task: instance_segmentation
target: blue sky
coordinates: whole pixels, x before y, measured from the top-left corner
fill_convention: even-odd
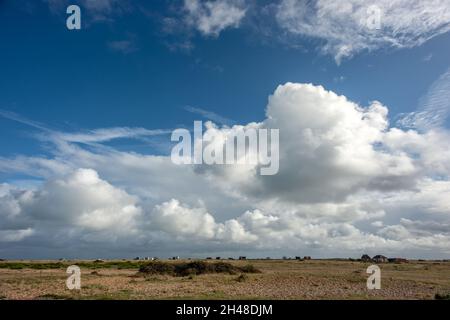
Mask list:
[[[387,29],[381,31],[380,38],[391,36],[387,31],[396,27],[406,35],[399,46],[362,40],[354,45],[363,47],[354,50],[340,61],[325,44],[345,41],[326,31],[315,35],[299,33],[292,22],[281,19],[282,4],[293,5],[296,1],[216,1],[226,4],[225,9],[237,8],[246,15],[216,29],[202,29],[202,18],[214,15],[206,9],[210,1],[196,2],[198,11],[189,11],[186,1],[126,1],[119,4],[113,0],[94,0],[70,1],[80,5],[82,12],[82,30],[69,31],[66,27],[66,1],[5,1],[0,1],[0,35],[3,44],[0,53],[0,158],[0,183],[14,187],[26,188],[77,175],[61,169],[50,172],[32,161],[37,158],[69,166],[75,171],[80,164],[70,162],[70,156],[54,145],[53,140],[44,138],[48,132],[70,133],[91,132],[101,128],[144,128],[150,130],[170,130],[180,127],[191,128],[194,120],[207,120],[199,109],[240,124],[264,121],[269,97],[279,85],[287,83],[311,83],[341,95],[363,107],[369,106],[375,100],[388,107],[390,123],[394,126],[400,116],[420,109],[430,89],[450,67],[450,41],[449,22],[445,15],[441,21],[433,21],[435,28],[423,30],[424,42],[415,41],[422,32],[408,25],[392,25],[392,18],[386,10]],[[170,134],[163,134],[140,139],[123,137],[102,143],[122,154],[155,155],[169,155]],[[145,187],[101,171],[101,165],[117,165],[112,159],[101,163],[83,162],[98,173],[101,180],[140,198],[136,207],[157,206],[171,201],[172,196],[141,195],[137,190]],[[248,210],[260,210],[242,200],[225,215],[226,206],[208,195],[195,194],[191,197],[180,191],[182,195],[173,198],[186,198],[177,205],[196,208],[201,197],[202,209],[220,211],[212,214],[221,223]],[[247,253],[260,245],[230,243],[223,248],[203,240],[198,242],[198,254],[212,250]],[[42,256],[56,256],[61,252],[49,248],[54,239],[44,239],[37,230],[35,236],[42,241]],[[411,255],[446,255],[448,251],[428,248],[418,253],[411,249]],[[314,251],[317,245],[302,241],[308,252],[329,255],[328,249]],[[414,17],[428,19],[427,6],[416,12],[403,10]],[[353,226],[360,224],[365,233],[375,232],[367,221],[347,222]],[[2,250],[6,256],[19,256],[9,241]],[[106,154],[75,143],[75,147],[98,156]],[[449,209],[444,204],[445,212],[431,222],[447,222]],[[27,245],[17,241],[22,255],[30,255]],[[393,220],[396,224],[402,219],[417,221],[398,213]],[[443,124],[439,132],[446,134],[449,122],[442,118]],[[426,178],[439,176],[446,180],[446,173],[428,173]],[[449,9],[445,2],[436,1],[436,5]],[[102,245],[92,245],[96,254]],[[171,251],[184,250],[173,244]],[[449,237],[448,230],[437,235]],[[23,230],[16,226],[5,230]],[[341,254],[355,254],[349,249]],[[422,134],[423,128],[412,128]],[[437,206],[430,199],[429,207]],[[382,209],[397,212],[398,208]],[[31,228],[40,224],[33,221]],[[395,150],[393,154],[407,151]]]
[[[170,14],[167,3],[156,1],[141,3],[128,14],[120,14],[111,22],[90,24],[79,31],[70,31],[65,28],[66,15],[62,12],[52,13],[46,3],[32,2],[29,11],[25,1],[3,1],[0,34],[5,44],[0,53],[2,75],[0,85],[2,92],[0,99],[1,108],[57,128],[73,130],[120,126],[155,128],[175,128],[181,124],[190,125],[196,116],[184,110],[185,105],[209,110],[242,123],[263,119],[268,96],[278,85],[289,81],[319,84],[364,105],[373,100],[378,100],[389,106],[392,118],[398,113],[414,111],[418,106],[420,97],[426,93],[429,86],[449,67],[450,35],[444,34],[417,48],[400,50],[386,50],[362,54],[337,66],[332,56],[317,53],[320,49],[307,39],[301,43],[303,49],[291,48],[278,39],[267,40],[246,23],[241,29],[225,29],[218,38],[195,34],[191,40],[193,48],[189,52],[169,49],[167,42],[174,46],[186,40],[182,36],[164,35],[161,17]],[[34,151],[34,141],[23,138],[23,125],[2,119],[2,155]],[[132,41],[136,51],[126,53],[115,51],[107,44],[114,41]],[[148,12],[154,12],[154,18],[143,13]],[[267,27],[276,22],[267,20]]]

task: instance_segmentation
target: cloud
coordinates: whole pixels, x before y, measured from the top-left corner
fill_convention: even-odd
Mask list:
[[[115,4],[119,2],[118,0],[81,0],[81,5],[87,9],[91,11],[106,12],[110,12]],[[55,12],[59,11],[63,8],[67,7],[69,2],[68,0],[42,0],[48,4],[51,10]]]
[[[77,4],[81,7],[83,17],[88,17],[88,19],[83,18],[83,26],[87,26],[93,22],[113,21],[115,16],[131,11],[132,6],[128,0],[80,0]],[[43,0],[48,6],[50,10],[53,14],[64,15],[66,14],[66,8],[73,3],[68,0]]]
[[[22,240],[33,234],[33,230],[29,228],[30,229],[18,230],[0,230],[0,241],[3,242],[17,242]]]
[[[280,170],[277,175],[270,177],[255,175],[255,168],[232,167],[204,168],[220,175],[225,182],[225,187],[232,185],[233,190],[260,198],[275,197],[297,203],[318,203],[326,201],[337,202],[343,201],[350,195],[361,190],[396,190],[410,187],[417,168],[408,154],[376,150],[375,144],[382,144],[385,133],[388,129],[387,108],[378,102],[372,102],[370,106],[364,108],[319,86],[289,83],[278,87],[269,99],[267,110],[267,119],[256,127],[272,129],[280,129]],[[244,129],[236,126],[231,129]],[[256,124],[250,124],[246,127],[252,127]]]
[[[86,130],[79,132],[63,132],[48,128],[47,126],[7,110],[0,109],[0,117],[14,121],[33,128],[43,132],[39,137],[45,140],[51,140],[60,143],[70,143],[93,144],[107,142],[118,139],[144,139],[148,137],[171,134],[172,130],[163,129],[147,130],[149,129],[135,127],[133,128],[127,127],[103,128],[91,130]]]
[[[84,132],[68,133],[55,132],[52,136],[52,138],[63,141],[67,142],[84,143],[88,144],[91,143],[102,142],[106,142],[117,139],[132,138],[138,139],[137,138],[168,134],[172,132],[169,130],[150,130],[142,128],[115,127],[117,128],[105,128],[92,130]]]
[[[450,68],[432,84],[425,96],[422,97],[420,105],[417,111],[410,113],[401,115],[399,120],[397,121],[397,125],[404,128],[412,128],[422,130],[427,130],[434,128],[442,127],[450,114]]]
[[[114,4],[118,0],[84,0],[84,6],[90,10],[99,11],[104,11],[108,12],[111,11]]]
[[[191,238],[217,240],[228,242],[244,243],[254,241],[257,237],[248,233],[240,223],[234,219],[229,220],[224,223],[216,223],[215,218],[202,207],[196,208],[190,208],[189,206],[181,204],[178,200],[172,199],[171,201],[156,205],[152,212],[151,219],[152,225],[158,229],[166,232],[177,237],[182,237],[187,236]]]
[[[276,18],[281,28],[293,35],[319,39],[323,41],[322,49],[324,53],[333,55],[338,63],[342,60],[364,51],[371,51],[386,47],[391,48],[410,48],[418,46],[433,38],[450,30],[450,3],[445,0],[433,0],[429,1],[415,0],[411,1],[399,0],[381,0],[376,2],[365,0],[346,0],[342,1],[322,0],[282,0],[276,9]],[[378,12],[380,13],[380,28],[374,28]]]
[[[230,126],[234,124],[236,122],[235,121],[222,116],[213,112],[199,108],[192,107],[187,105],[184,109],[189,112],[200,115],[201,116],[218,124]]]
[[[138,49],[134,41],[135,40],[119,40],[115,41],[111,41],[107,43],[108,46],[111,50],[125,54],[136,52]]]
[[[429,62],[433,59],[433,55],[434,54],[430,53],[424,57],[423,60],[425,62]]]
[[[246,25],[257,29],[258,35],[265,35],[271,38],[284,39],[283,44],[298,48],[307,42],[317,44],[323,53],[332,55],[338,63],[362,52],[369,52],[384,48],[396,49],[417,47],[435,37],[450,31],[450,6],[447,0],[431,0],[427,1],[417,0],[380,0],[375,2],[367,0],[343,0],[338,2],[331,0],[280,0],[275,3],[261,4],[248,0],[183,0],[180,5],[167,4],[167,13],[160,17],[143,6],[138,6],[147,17],[160,19],[162,32],[165,36],[164,43],[172,50],[181,50],[189,53],[194,47],[193,38],[196,32],[204,36],[216,38],[226,29],[239,28],[246,17],[251,21]],[[134,12],[134,6],[131,1],[108,0],[81,0],[80,5],[88,18],[87,23],[102,21],[113,21],[116,16]],[[136,44],[131,39],[121,39],[107,43],[110,48],[119,52],[128,53],[136,51]],[[44,0],[54,13],[65,14],[65,8],[70,4],[68,0]]]
[[[26,125],[43,131],[50,131],[47,127],[40,123],[35,121],[30,120],[15,113],[7,110],[4,110],[0,109],[0,116],[7,119]]]
[[[242,19],[245,17],[246,9],[243,4],[243,1],[235,0],[217,0],[211,1],[189,0],[184,0],[184,9],[187,13],[186,20],[188,24],[194,27],[205,36],[212,36],[216,37],[225,29],[234,27],[238,27]]]
[[[274,176],[259,176],[258,164],[247,166],[178,166],[172,163],[168,155],[157,156],[116,150],[111,146],[104,148],[102,144],[119,137],[138,138],[154,134],[153,130],[120,128],[92,130],[80,133],[41,131],[40,140],[54,147],[47,156],[14,156],[0,158],[0,171],[5,175],[29,175],[43,181],[31,187],[18,186],[12,178],[0,187],[0,249],[8,256],[19,250],[29,255],[54,256],[65,246],[70,247],[74,256],[91,255],[101,249],[116,250],[116,257],[131,254],[148,254],[199,255],[214,252],[238,252],[249,255],[294,254],[300,252],[316,256],[357,256],[363,252],[416,257],[447,257],[450,253],[449,215],[450,169],[450,133],[442,128],[425,132],[390,127],[387,106],[375,101],[364,107],[320,86],[309,84],[287,83],[278,87],[269,98],[264,121],[224,128],[207,122],[205,133],[217,132],[222,138],[247,128],[280,128],[280,172]],[[40,251],[32,250],[38,244]]]
[[[203,238],[213,238],[215,230],[215,221],[212,215],[207,212],[204,208],[190,208],[181,204],[178,200],[172,199],[171,201],[156,205],[152,213],[152,218],[151,220],[155,227],[161,230],[177,236],[184,236],[184,235]]]
[[[133,219],[141,213],[140,209],[136,204],[136,198],[100,179],[96,171],[88,169],[79,169],[62,178],[57,178],[47,181],[41,188],[31,191],[23,191],[17,190],[8,196],[13,199],[13,204],[19,205],[19,212],[31,220],[38,222],[65,223],[92,230],[108,230],[112,232],[126,232],[123,228],[127,228],[127,232],[132,232],[133,226]]]

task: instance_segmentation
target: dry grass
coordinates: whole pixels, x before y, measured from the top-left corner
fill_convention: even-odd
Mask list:
[[[4,299],[431,299],[448,297],[450,290],[450,262],[413,262],[405,264],[381,264],[382,276],[382,290],[369,291],[365,288],[368,275],[364,272],[369,264],[360,262],[323,260],[301,261],[255,260],[250,263],[262,273],[246,273],[244,277],[237,274],[219,273],[195,275],[193,274],[182,277],[155,274],[144,277],[137,276],[141,263],[127,262],[108,262],[97,264],[90,262],[71,262],[66,265],[77,264],[82,268],[82,289],[78,291],[68,291],[65,282],[68,276],[65,272],[66,264],[57,268],[26,267],[13,269],[0,265],[0,297]],[[249,264],[245,261],[231,261],[237,271]]]

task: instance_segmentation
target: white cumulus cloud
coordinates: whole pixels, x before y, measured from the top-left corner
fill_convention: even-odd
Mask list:
[[[388,107],[377,101],[362,106],[322,87],[311,84],[287,83],[280,86],[269,96],[265,120],[224,128],[208,122],[205,133],[219,133],[219,139],[213,142],[220,146],[228,134],[249,128],[276,128],[280,130],[280,171],[274,176],[259,176],[258,164],[252,165],[202,166],[174,165],[168,155],[156,156],[116,150],[112,147],[102,147],[102,143],[122,136],[138,138],[153,134],[153,130],[137,129],[93,130],[89,132],[67,133],[43,130],[38,138],[54,145],[54,150],[46,156],[0,157],[0,172],[32,175],[42,181],[29,188],[16,185],[14,181],[0,185],[0,248],[5,252],[26,248],[35,253],[29,244],[38,245],[51,255],[56,244],[70,246],[76,256],[102,247],[112,250],[120,245],[120,254],[126,255],[130,252],[157,252],[176,255],[231,251],[264,256],[269,252],[303,253],[318,256],[340,256],[381,253],[417,257],[442,257],[450,254],[450,205],[448,196],[450,189],[450,133],[443,128],[422,132],[392,127],[389,121]]]
[[[204,35],[217,36],[224,30],[231,27],[238,27],[242,19],[245,17],[246,11],[243,1],[235,0],[214,0],[210,1],[192,0],[184,0],[184,8],[187,13],[187,17],[186,17],[188,24],[192,25]]]

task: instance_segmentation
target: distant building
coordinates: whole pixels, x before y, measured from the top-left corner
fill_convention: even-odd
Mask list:
[[[373,262],[378,263],[385,263],[389,262],[388,258],[382,255],[377,255],[372,258],[372,260]]]
[[[401,258],[389,258],[388,261],[390,263],[408,263],[409,261],[407,259]]]

